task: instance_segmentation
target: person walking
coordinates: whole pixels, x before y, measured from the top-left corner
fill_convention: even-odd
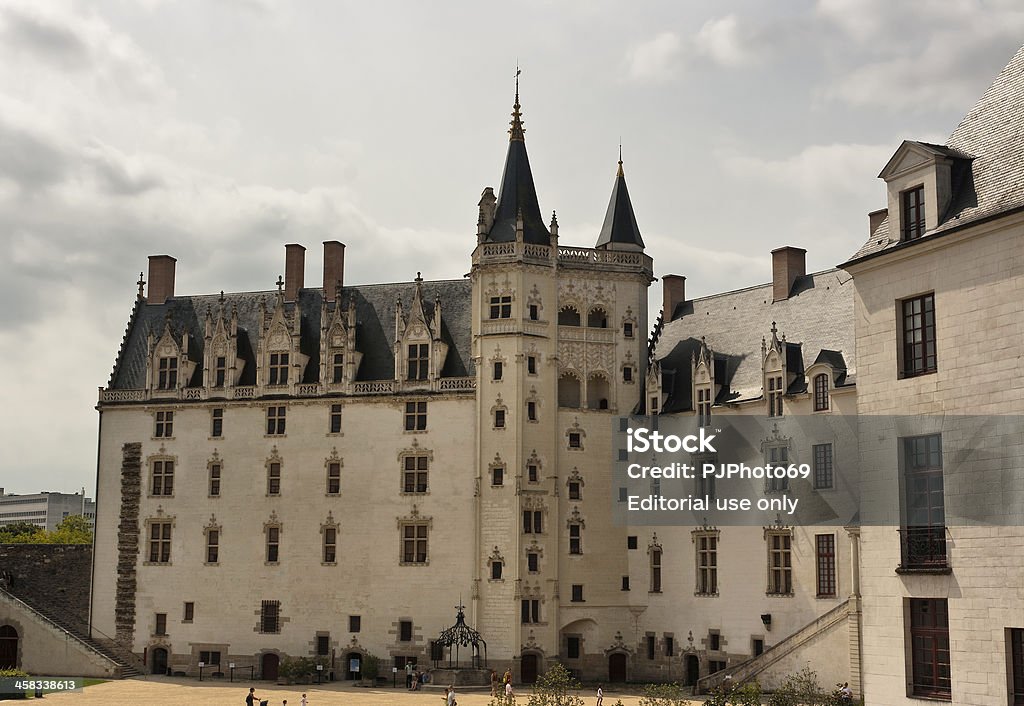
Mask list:
[[[413,672],[413,665],[411,661],[407,661],[405,666],[406,674],[406,688],[410,690],[412,686]]]
[[[497,691],[498,685],[498,677],[496,671],[493,669],[490,670],[491,697],[497,697],[498,695]]]
[[[254,687],[250,687],[249,692],[245,699],[246,706],[258,706],[259,702],[259,699],[255,693]]]
[[[446,706],[457,706],[455,690],[453,685],[449,685],[447,689],[446,700]]]
[[[303,693],[300,702],[300,706],[308,706],[308,702],[306,693]]]
[[[514,698],[514,693],[510,677],[509,680],[505,682],[505,695],[506,699],[510,701]]]
[[[596,706],[603,706],[603,690],[601,685],[599,684],[597,688],[597,692],[596,696],[597,696]]]

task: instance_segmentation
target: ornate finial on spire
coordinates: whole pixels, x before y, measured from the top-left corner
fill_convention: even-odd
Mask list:
[[[623,177],[624,175],[622,155],[622,146],[620,140],[619,149],[619,157],[618,162],[617,177]]]
[[[284,283],[283,277],[279,275],[277,282],[276,280],[276,285],[278,289],[278,294],[283,293],[283,289]]]
[[[558,225],[557,216],[556,211],[552,211],[551,225],[557,227]]]
[[[423,280],[420,271],[417,271],[417,276],[414,281],[418,283],[422,283]]]
[[[138,290],[137,298],[140,300],[144,299],[144,286],[146,283],[143,277],[143,272],[140,272],[140,276],[137,282]]]
[[[220,293],[219,298],[219,302],[222,307],[225,301],[225,297],[224,290],[221,290]]]
[[[772,321],[771,333],[775,336],[777,335],[777,326],[775,321]]]
[[[524,141],[524,135],[525,131],[522,124],[521,115],[521,107],[519,97],[519,76],[521,73],[517,63],[517,69],[515,77],[516,83],[514,107],[512,114],[511,126],[509,131],[510,141]]]

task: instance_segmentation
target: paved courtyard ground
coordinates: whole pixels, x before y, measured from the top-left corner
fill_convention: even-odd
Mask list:
[[[43,704],[67,704],[77,706],[147,706],[154,703],[163,706],[230,706],[243,705],[249,686],[255,686],[257,695],[262,699],[269,699],[269,706],[280,706],[285,698],[289,706],[299,706],[301,694],[306,692],[310,706],[443,706],[443,689],[435,688],[411,693],[401,687],[394,689],[357,687],[346,683],[317,686],[279,686],[266,683],[225,683],[153,676],[149,677],[107,682],[87,687],[80,693],[52,694],[45,697]],[[490,701],[489,691],[464,691],[458,690],[458,706],[486,706]],[[613,706],[619,698],[625,706],[639,706],[639,696],[605,689],[605,706]],[[588,706],[596,704],[595,690],[585,689],[580,694]],[[528,691],[520,688],[516,702],[521,706],[526,704]]]

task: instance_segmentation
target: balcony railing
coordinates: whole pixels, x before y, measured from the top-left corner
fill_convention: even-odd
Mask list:
[[[937,525],[904,527],[899,530],[901,543],[901,561],[900,570],[944,570],[949,568],[947,553],[946,527]]]

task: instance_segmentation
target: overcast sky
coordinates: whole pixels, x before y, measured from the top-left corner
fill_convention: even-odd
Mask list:
[[[885,205],[878,172],[903,138],[943,141],[1024,39],[1024,15],[1017,0],[796,0],[784,2],[610,2],[606,0],[481,2],[277,2],[270,0],[60,2],[0,0],[0,352],[4,375],[0,424],[0,484],[10,492],[94,489],[97,387],[106,385],[148,254],[167,253],[178,258],[178,294],[270,289],[283,268],[284,242],[308,246],[306,284],[320,286],[321,241],[336,238],[348,244],[346,284],[458,277],[468,272],[481,189],[499,184],[518,59],[527,144],[543,213],[557,210],[562,244],[594,245],[611,190],[620,138],[635,212],[657,274],[683,273],[690,297],[767,282],[772,247],[805,246],[813,271],[839,264],[867,238],[867,212]]]

